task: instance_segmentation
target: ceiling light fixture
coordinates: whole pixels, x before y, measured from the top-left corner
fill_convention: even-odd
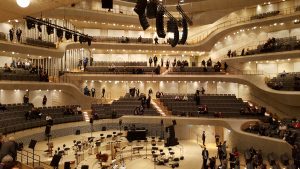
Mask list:
[[[16,0],[17,3],[20,7],[25,8],[29,6],[30,5],[30,1],[32,0]]]

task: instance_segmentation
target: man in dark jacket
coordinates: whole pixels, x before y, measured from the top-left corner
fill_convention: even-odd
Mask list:
[[[203,152],[202,150],[203,164],[203,168],[206,169],[207,169],[207,161],[209,158],[209,154],[206,148],[204,148]]]

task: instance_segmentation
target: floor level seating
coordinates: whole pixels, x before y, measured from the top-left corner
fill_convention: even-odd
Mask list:
[[[57,124],[70,122],[81,121],[83,120],[83,116],[81,114],[69,115],[64,115],[64,110],[67,108],[74,108],[78,105],[64,106],[42,107],[38,108],[42,114],[41,118],[26,120],[25,116],[26,112],[32,110],[33,106],[32,104],[24,104],[18,103],[20,104],[1,104],[7,109],[3,111],[0,111],[0,133],[9,134],[7,133],[12,133],[14,132],[32,128],[45,126],[47,124],[46,119],[46,115],[50,115],[52,117],[54,125],[55,124]]]
[[[99,118],[99,119],[110,118],[115,118],[120,117],[124,115],[134,115],[134,112],[137,107],[141,106],[141,99],[140,101],[138,97],[132,97],[128,94],[125,95],[125,96],[118,99],[119,100],[115,100],[110,104],[92,104],[92,114],[94,114],[96,113]],[[160,115],[157,110],[156,110],[152,104],[150,104],[150,108],[145,107],[143,115],[151,116]]]
[[[194,100],[194,94],[186,94],[188,95],[180,94],[164,94],[160,99],[164,106],[166,106],[168,110],[172,112],[173,115],[182,116],[204,116],[208,117],[209,116],[213,117],[217,113],[221,112],[222,113],[222,117],[247,117],[247,115],[240,116],[240,110],[242,109],[246,109],[247,105],[243,100],[238,98],[237,99],[235,95],[227,94],[205,94],[200,96],[200,105],[196,105],[196,103]],[[200,106],[204,106],[205,104],[208,108],[208,114],[202,114],[198,112]],[[182,98],[185,96],[189,97],[187,101],[181,100],[175,100],[176,95],[177,97]]]

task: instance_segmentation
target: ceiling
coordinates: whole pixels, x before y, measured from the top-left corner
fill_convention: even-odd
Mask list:
[[[0,22],[5,22],[12,19],[20,19],[24,17],[25,16],[41,12],[47,10],[53,9],[58,7],[65,6],[69,5],[73,3],[77,3],[82,0],[31,0],[31,4],[26,8],[22,8],[17,5],[16,0],[1,0],[0,11]]]

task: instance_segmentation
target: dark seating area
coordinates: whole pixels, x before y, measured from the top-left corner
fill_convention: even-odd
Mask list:
[[[93,66],[87,66],[85,72],[95,73],[106,74],[152,74],[154,73],[156,68],[155,67],[151,67],[143,66],[144,67],[138,66],[111,66],[107,67]]]
[[[0,33],[0,40],[6,40],[6,36],[5,33],[1,32]]]
[[[40,75],[30,73],[30,72],[31,71],[17,68],[16,69],[12,69],[9,71],[3,68],[0,68],[0,80],[7,80],[24,81],[39,81],[41,80],[39,76]]]
[[[271,88],[275,90],[292,91],[300,91],[300,73],[298,72],[292,72],[286,73],[284,72],[279,74],[275,77],[267,81],[267,85]]]
[[[248,50],[248,48],[245,52],[241,52],[241,56],[248,55],[252,55],[265,53],[278,52],[288,51],[295,50],[299,50],[300,48],[300,42],[295,35],[294,37],[278,38],[271,38],[267,40],[264,44],[258,45],[256,49]]]
[[[297,119],[283,119],[279,120],[275,115],[270,114],[270,115],[264,117],[260,122],[252,123],[248,124],[246,128],[244,130],[251,133],[257,134],[261,136],[266,136],[286,140],[289,144],[294,145],[299,145],[300,147],[300,121]]]
[[[252,20],[261,19],[274,16],[278,15],[280,12],[281,11],[270,11],[272,12],[268,12],[260,14],[258,14],[253,16],[252,15],[250,19]]]
[[[20,104],[2,104],[0,114],[1,117],[0,122],[0,133],[6,134],[32,128],[45,126],[47,123],[46,116],[51,116],[53,120],[53,124],[58,124],[70,122],[81,121],[83,120],[83,116],[80,114],[74,113],[74,115],[70,114],[68,115],[64,114],[65,110],[69,108],[76,110],[77,105],[67,106],[58,106],[48,107],[34,108],[32,104],[24,104],[18,103]]]
[[[153,43],[153,39],[151,38],[141,38],[125,37],[111,37],[103,36],[105,37],[94,36],[93,39],[94,42],[101,42],[118,43],[140,43],[151,44]]]
[[[160,115],[156,109],[154,108],[152,104],[151,103],[149,109],[146,105],[143,109],[141,105],[141,100],[137,97],[132,97],[128,94],[127,94],[123,97],[119,98],[119,99],[112,102],[112,104],[93,104],[92,107],[92,114],[95,120],[99,119],[112,118],[116,118],[120,117],[124,115],[138,115],[136,114],[142,115],[153,116]]]
[[[169,111],[171,111],[173,115],[179,116],[183,116],[200,117],[198,116],[209,117],[227,118],[234,117],[243,118],[252,117],[252,118],[258,115],[259,113],[254,112],[249,109],[247,104],[242,99],[238,98],[234,95],[228,94],[205,94],[200,96],[200,103],[198,106],[194,98],[193,94],[182,95],[184,94],[164,94],[160,99],[163,105],[167,107]]]
[[[117,66],[141,66],[145,67],[147,66],[147,62],[118,62],[102,61],[93,61],[93,66],[100,66],[105,67],[114,66],[112,65]]]
[[[174,67],[173,66],[172,71],[168,72],[168,74],[224,74],[226,73],[219,70],[219,69],[217,70],[213,67]]]
[[[56,44],[52,42],[45,41],[37,39],[30,38],[26,38],[26,42],[24,42],[24,43],[29,45],[41,47],[48,48],[56,48]]]

